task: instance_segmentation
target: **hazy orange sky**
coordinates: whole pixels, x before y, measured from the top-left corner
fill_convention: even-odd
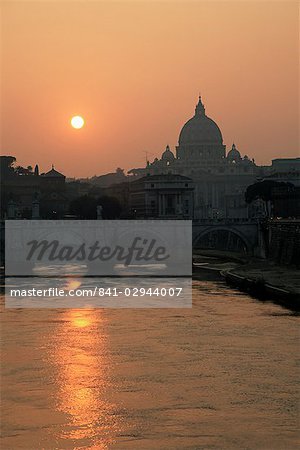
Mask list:
[[[2,2],[2,109],[1,153],[16,156],[19,164],[33,166],[38,163],[42,171],[50,169],[51,164],[68,176],[90,176],[116,170],[117,166],[127,169],[144,166],[146,150],[151,160],[160,155],[168,143],[174,151],[181,127],[193,114],[199,92],[201,92],[207,115],[218,123],[228,150],[234,140],[242,154],[246,154],[260,164],[270,163],[272,158],[299,156],[298,13],[298,2],[219,2],[189,1],[166,2],[56,1],[16,2],[11,0]],[[81,114],[86,119],[86,126],[80,130],[73,130],[69,124],[70,116]]]

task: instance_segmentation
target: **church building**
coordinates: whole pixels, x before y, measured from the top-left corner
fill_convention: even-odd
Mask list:
[[[216,123],[206,115],[205,109],[200,96],[194,116],[185,123],[179,135],[178,144],[175,155],[168,146],[159,159],[156,158],[152,163],[148,162],[145,168],[131,169],[128,173],[136,177],[164,174],[177,174],[191,178],[194,183],[194,219],[221,219],[225,218],[236,219],[247,219],[249,215],[248,207],[245,202],[244,195],[246,188],[264,174],[263,168],[256,165],[254,161],[246,155],[242,157],[234,143],[227,154],[221,131]]]

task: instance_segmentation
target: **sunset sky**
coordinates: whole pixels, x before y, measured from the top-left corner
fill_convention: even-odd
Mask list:
[[[159,158],[167,143],[174,150],[181,127],[193,114],[200,91],[207,115],[218,123],[228,151],[234,141],[242,154],[246,154],[260,164],[269,164],[272,158],[299,156],[298,13],[298,2],[229,2],[179,1],[175,2],[48,1],[37,2],[7,1],[2,3],[2,68],[1,72],[2,108],[1,154],[16,156],[19,164],[33,166],[38,163],[42,172],[49,170],[53,162],[56,169],[69,176],[84,177],[113,171],[118,167],[128,169],[145,165],[145,151],[149,152],[149,159]],[[70,127],[70,117],[81,114],[86,123],[80,131]]]

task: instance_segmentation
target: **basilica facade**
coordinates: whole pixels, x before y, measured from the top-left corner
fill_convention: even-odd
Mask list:
[[[257,166],[254,161],[246,155],[242,157],[234,143],[227,153],[223,140],[222,134],[217,124],[207,115],[200,96],[194,116],[185,123],[179,135],[178,144],[175,155],[168,146],[162,154],[160,159],[156,158],[153,162],[147,162],[147,167],[132,169],[127,173],[137,178],[145,175],[176,174],[189,177],[194,181],[194,219],[222,219],[226,218],[235,219],[247,219],[251,214],[244,198],[246,187],[265,175],[265,168]]]

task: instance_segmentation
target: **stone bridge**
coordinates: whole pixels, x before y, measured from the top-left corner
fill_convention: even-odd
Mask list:
[[[193,248],[197,249],[216,250],[221,251],[236,252],[240,254],[243,254],[259,256],[262,250],[259,221],[247,220],[226,220],[205,220],[193,221]]]
[[[265,257],[265,247],[264,240],[259,222],[251,220],[211,220],[198,220],[193,221],[193,249],[214,250],[229,252],[234,252],[251,256]],[[1,249],[1,262],[4,263],[4,221],[1,221],[0,228],[2,245],[0,245]]]

